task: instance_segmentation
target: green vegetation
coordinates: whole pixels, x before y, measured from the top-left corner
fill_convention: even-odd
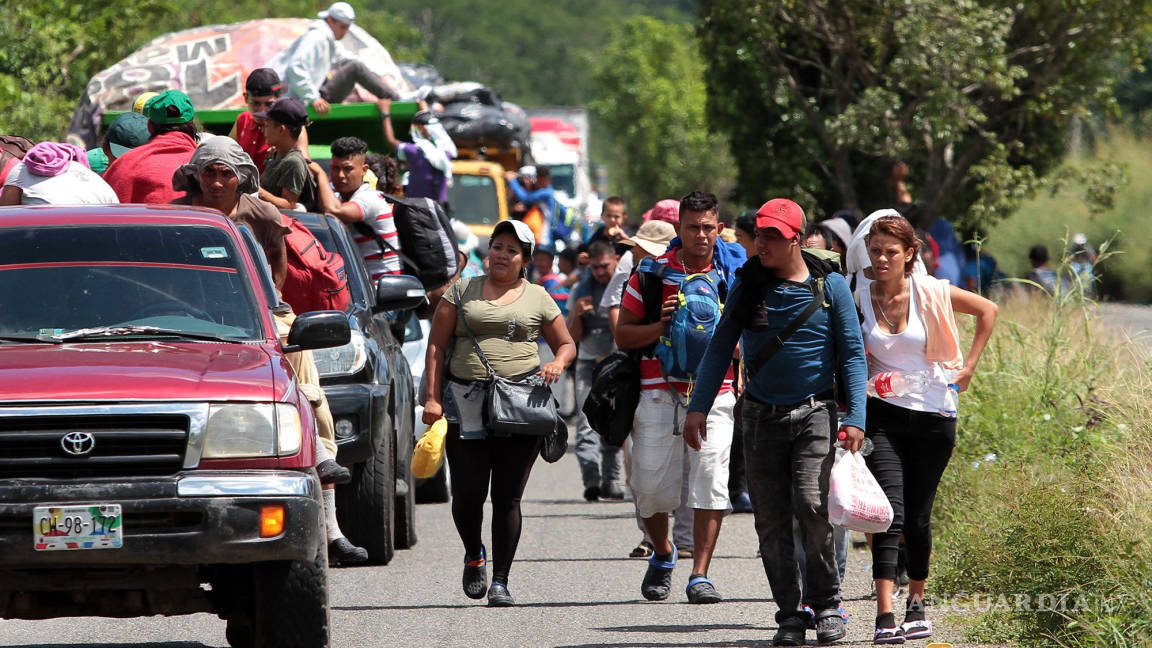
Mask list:
[[[770,193],[798,196],[817,214],[843,208],[870,210],[896,202],[887,176],[893,161],[903,159],[913,170],[912,194],[920,206],[916,219],[925,224],[939,214],[957,220],[965,232],[989,225],[1012,210],[1062,158],[1068,123],[1074,116],[1115,106],[1110,89],[1119,69],[1133,68],[1147,53],[1149,0],[1097,2],[986,0],[939,2],[935,0],[850,0],[830,3],[813,0],[700,0],[700,34],[708,68],[710,112],[719,128],[730,136],[739,170],[738,198],[753,203]]]
[[[988,609],[968,630],[972,641],[1018,641],[1029,646],[1145,646],[1152,631],[1152,593],[1148,588],[1149,566],[1145,557],[1152,534],[1149,423],[1147,352],[1104,331],[1089,306],[1072,293],[1054,304],[1046,298],[1007,302],[970,392],[962,396],[960,430],[956,450],[937,499],[937,530],[930,592],[955,605]]]
[[[704,189],[725,197],[732,190],[735,172],[725,138],[709,133],[705,117],[706,92],[703,76],[704,70],[690,26],[670,23],[647,17],[634,17],[613,28],[610,39],[593,70],[593,100],[589,105],[598,120],[615,137],[608,161],[615,172],[615,184],[628,189],[623,192],[630,204],[630,213],[639,214],[662,198],[678,198],[693,189]]]

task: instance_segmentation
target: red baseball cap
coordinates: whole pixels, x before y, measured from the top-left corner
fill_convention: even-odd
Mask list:
[[[756,229],[770,228],[778,230],[786,239],[791,239],[803,230],[804,214],[802,208],[796,203],[787,199],[777,198],[769,201],[762,205],[756,213]]]

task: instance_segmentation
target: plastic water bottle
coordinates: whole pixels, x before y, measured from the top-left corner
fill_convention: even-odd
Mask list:
[[[948,383],[944,398],[944,405],[939,414],[952,418],[957,418],[958,398],[959,388],[957,384],[953,383]]]
[[[877,373],[868,383],[868,395],[884,398],[900,397],[912,393],[923,394],[929,391],[936,382],[931,372],[927,371],[903,372],[895,371]]]

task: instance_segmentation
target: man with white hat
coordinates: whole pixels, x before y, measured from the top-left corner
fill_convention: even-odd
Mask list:
[[[346,2],[334,2],[328,9],[318,13],[319,20],[287,48],[266,64],[278,74],[289,94],[312,108],[322,116],[330,112],[330,102],[340,103],[358,83],[377,97],[397,100],[403,99],[398,92],[384,83],[383,79],[369,69],[365,63],[342,48],[338,42],[345,37],[356,17],[354,8]],[[416,98],[415,93],[404,100]]]

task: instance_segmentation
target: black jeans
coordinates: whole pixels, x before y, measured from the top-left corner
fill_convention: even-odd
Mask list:
[[[776,621],[803,616],[801,603],[807,604],[818,613],[836,610],[841,599],[832,528],[826,515],[830,473],[834,460],[834,444],[837,431],[837,414],[834,402],[815,400],[788,410],[760,403],[746,396],[743,404],[741,433],[743,437],[747,479],[764,568],[778,609]],[[805,588],[802,599],[799,567],[794,555],[792,517],[798,518],[806,556]]]
[[[738,432],[733,435],[733,439],[730,451],[729,475],[728,486],[730,495],[734,497],[737,493],[748,491],[742,435],[738,431],[742,429],[742,410],[743,396],[741,395],[734,409],[734,429]]]
[[[468,556],[478,556],[482,543],[483,506],[488,495],[490,482],[493,508],[491,560],[492,564],[492,582],[507,583],[511,564],[516,552],[522,529],[521,499],[532,468],[539,453],[541,437],[521,435],[463,440],[459,438],[459,424],[449,424],[446,439],[446,453],[451,473],[452,507],[453,519]]]
[[[956,440],[956,419],[933,413],[915,411],[891,404],[875,397],[867,400],[867,436],[873,440],[874,450],[866,459],[867,465],[888,497],[893,509],[893,523],[887,532],[872,535],[873,578],[892,579],[896,577],[900,535],[904,534],[908,575],[913,580],[927,579],[932,545],[931,514],[938,485],[950,459]]]
[[[320,96],[330,103],[338,103],[344,100],[351,92],[354,86],[358,83],[377,97],[397,100],[400,96],[395,90],[385,84],[381,77],[375,74],[361,61],[355,60],[344,62],[333,67],[319,90]]]

